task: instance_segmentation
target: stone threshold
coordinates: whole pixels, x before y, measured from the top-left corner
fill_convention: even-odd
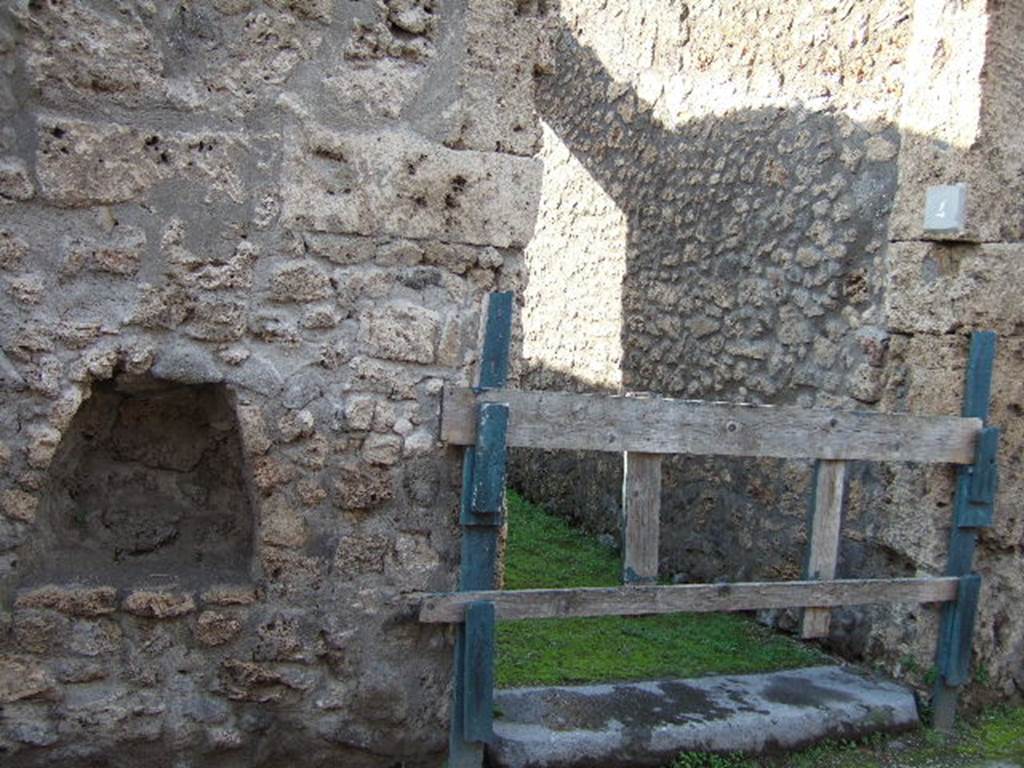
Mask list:
[[[911,689],[846,666],[824,666],[764,674],[717,676],[692,679],[568,686],[540,687],[498,690],[495,696],[495,738],[487,750],[490,765],[502,768],[664,766],[680,753],[689,751],[761,753],[797,749],[826,739],[863,737],[876,732],[895,732],[919,727],[916,701]]]

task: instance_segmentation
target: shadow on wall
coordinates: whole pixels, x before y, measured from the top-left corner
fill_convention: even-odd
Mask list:
[[[877,350],[854,333],[853,313],[857,324],[881,320],[881,259],[887,242],[887,224],[896,188],[896,162],[900,136],[896,126],[863,126],[841,115],[791,106],[732,111],[691,120],[672,130],[665,128],[632,89],[612,79],[597,56],[566,28],[560,32],[555,75],[541,80],[537,106],[552,131],[619,208],[626,220],[626,261],[621,296],[622,386],[631,391],[651,390],[674,396],[813,404],[825,398],[878,402],[880,390],[854,386],[851,374],[861,363],[883,363]]]
[[[894,125],[863,125],[835,112],[817,112],[793,104],[707,115],[668,129],[629,86],[614,80],[594,52],[562,26],[554,75],[540,81],[537,106],[554,136],[619,208],[627,225],[621,296],[607,296],[607,312],[621,308],[622,389],[680,397],[843,408],[905,409],[906,397],[898,366],[888,359],[888,336],[882,325],[888,223],[896,190],[900,132]],[[810,462],[676,457],[664,463],[661,575],[695,581],[797,578],[802,572],[811,476]],[[621,456],[515,451],[509,480],[525,494],[595,532],[619,535]],[[838,575],[887,576],[914,573],[913,559],[870,538],[872,519],[885,506],[892,468],[860,462],[852,470]],[[571,373],[572,366],[541,355],[526,362],[525,388],[595,389]],[[847,652],[859,655],[868,639],[858,610],[833,623]],[[543,311],[561,317],[560,332],[587,334],[588,319],[568,305]],[[530,281],[547,281],[546,260],[573,258],[571,233],[563,253],[532,253]],[[569,210],[576,201],[566,200],[559,210]]]

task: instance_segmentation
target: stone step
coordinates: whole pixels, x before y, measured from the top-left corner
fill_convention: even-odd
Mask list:
[[[491,765],[503,768],[527,768],[585,766],[661,766],[687,751],[756,753],[798,748],[829,738],[858,738],[877,731],[893,732],[915,728],[920,724],[913,692],[893,682],[864,674],[850,667],[830,666],[790,670],[766,674],[719,676],[680,680],[508,689],[495,692],[495,739],[487,749]]]

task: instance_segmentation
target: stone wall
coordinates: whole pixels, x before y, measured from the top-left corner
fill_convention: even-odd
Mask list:
[[[137,0],[11,0],[0,9],[0,720],[0,761],[7,765],[317,765],[437,765],[446,740],[452,636],[417,624],[401,596],[410,591],[451,589],[458,569],[457,462],[437,441],[439,394],[444,381],[469,382],[475,359],[482,301],[489,290],[521,290],[524,245],[532,232],[542,176],[534,153],[540,134],[533,108],[534,74],[546,68],[545,3],[489,0],[196,0],[171,4]]]
[[[969,330],[992,328],[1002,333],[993,422],[1006,430],[998,524],[984,539],[977,565],[986,578],[975,662],[985,689],[999,696],[1021,693],[1024,623],[1009,617],[1021,595],[1020,452],[1024,440],[1014,419],[1020,407],[1019,290],[1021,142],[1010,127],[1021,98],[1020,3],[840,2],[637,3],[565,0],[554,75],[543,80],[537,102],[544,126],[544,192],[535,236],[529,246],[524,333],[528,383],[532,387],[656,392],[672,396],[896,412],[958,413]],[[677,458],[664,462],[661,575],[695,581],[797,577],[802,571],[811,470],[809,463]],[[839,569],[841,576],[879,576],[942,572],[950,517],[951,471],[864,463],[851,468]],[[621,458],[517,452],[512,477],[521,490],[598,532],[619,535]],[[895,607],[838,611],[830,643],[852,658],[867,658],[922,684],[934,650],[934,611]],[[955,243],[931,243],[921,230],[925,186],[961,181],[970,183],[970,227]]]

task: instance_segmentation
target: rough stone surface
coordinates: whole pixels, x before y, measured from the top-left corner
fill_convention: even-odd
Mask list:
[[[155,618],[173,618],[192,612],[195,608],[194,600],[190,595],[140,590],[133,592],[126,597],[123,604],[124,610],[134,615]]]
[[[83,587],[63,587],[51,585],[38,588],[20,595],[15,602],[16,608],[45,608],[75,616],[92,617],[111,613],[115,611],[116,590],[110,587],[87,588]]]
[[[0,494],[0,510],[8,517],[26,523],[32,523],[35,518],[36,511],[38,507],[38,498],[24,491],[16,489],[10,489]]]
[[[639,3],[566,0],[560,4],[553,74],[541,78],[537,105],[543,121],[543,192],[537,227],[526,253],[529,275],[523,321],[524,385],[535,388],[657,392],[671,396],[928,414],[959,414],[969,331],[993,328],[1001,334],[991,423],[1002,427],[1000,504],[994,528],[982,535],[975,566],[986,578],[973,660],[982,674],[968,692],[975,701],[1021,695],[1024,644],[1008,605],[1024,596],[1021,569],[1019,390],[1020,368],[1020,162],[1019,115],[1024,92],[1020,72],[1020,3],[965,2],[956,6],[900,0],[849,3]],[[660,575],[682,581],[789,579],[802,574],[812,466],[805,462],[676,458],[663,462]],[[944,571],[952,493],[952,470],[858,463],[850,468],[838,576],[909,576]],[[515,451],[509,478],[528,495],[602,535],[620,536],[621,457]],[[926,692],[934,657],[936,617],[932,608],[891,606],[834,611],[829,644],[852,659],[868,658]],[[968,182],[968,229],[950,242],[927,242],[921,224],[927,185]],[[795,626],[791,612],[762,616],[784,627]]]
[[[41,696],[53,691],[54,682],[43,666],[30,657],[10,656],[0,656],[0,703],[7,704],[23,699]]]
[[[996,696],[1024,688],[1021,601],[1020,342],[1014,287],[1020,280],[1020,0],[950,4],[904,0],[709,3],[542,0],[215,0],[205,3],[11,2],[0,11],[0,607],[0,653],[8,667],[0,752],[11,765],[158,764],[171,752],[193,765],[436,765],[445,746],[451,635],[414,626],[398,600],[402,592],[451,589],[457,573],[457,459],[438,444],[437,417],[444,383],[471,383],[484,294],[512,289],[525,303],[514,375],[531,386],[659,391],[682,396],[929,413],[958,411],[967,331],[994,325],[1003,335],[992,420],[1005,428],[1002,495],[995,528],[982,536],[977,568],[986,577],[975,656]],[[795,462],[667,461],[662,575],[691,579],[790,577],[800,573],[810,466]],[[858,464],[851,474],[839,573],[880,576],[940,572],[944,561],[951,473]],[[916,681],[930,665],[935,621],[928,607],[836,611],[831,645]],[[595,529],[617,531],[619,457],[519,460],[512,476],[558,508],[567,498]],[[922,241],[919,206],[928,183],[970,183],[966,242],[934,245]]]
[[[31,199],[35,193],[35,189],[30,178],[25,164],[19,160],[0,159],[0,199],[22,201]]]
[[[220,571],[224,577],[247,571],[252,545],[252,511],[241,473],[241,450],[232,412],[223,392],[214,387],[169,386],[149,378],[120,379],[97,386],[70,423],[51,467],[42,503],[43,515],[37,540],[29,545],[46,549],[25,565],[32,578],[51,582],[57,575],[53,568],[58,562],[61,574],[81,579],[102,578],[125,584],[154,572],[172,573],[185,580],[198,569],[205,579]]]
[[[398,235],[504,247],[525,245],[532,231],[531,202],[540,177],[540,166],[534,159],[484,152],[450,150],[424,141],[415,134],[396,132],[337,134],[320,130],[307,138],[304,145],[290,148],[287,176],[294,180],[285,187],[282,215],[288,222],[314,230],[367,235]]]
[[[1024,239],[1024,214],[1011,202],[1021,191],[1024,150],[1019,139],[1019,116],[1024,94],[1021,72],[1024,56],[1018,43],[1024,28],[1024,4],[1017,0],[999,4],[975,0],[949,8],[916,2],[910,53],[918,65],[908,70],[907,87],[901,120],[906,126],[904,145],[898,160],[901,181],[892,223],[894,240],[914,240],[923,238],[923,207],[927,186],[965,182],[968,186],[966,230],[949,238],[971,242],[1018,242]]]
[[[249,586],[217,585],[202,593],[201,598],[204,605],[227,606],[243,606],[252,604],[256,601],[257,597],[254,587]]]
[[[767,674],[617,684],[500,690],[494,702],[502,714],[495,722],[495,742],[487,749],[494,765],[509,768],[553,766],[659,766],[684,752],[757,753],[796,748],[826,738],[854,739],[880,732],[897,732],[919,726],[916,701],[912,691],[891,682],[862,677],[839,667],[819,667]]]
[[[441,386],[471,379],[485,294],[490,290],[523,290],[523,247],[532,233],[540,191],[534,76],[550,64],[548,5],[485,0],[221,0],[180,2],[7,2],[0,11],[0,661],[0,760],[5,766],[165,764],[168,759],[221,768],[289,765],[436,766],[445,747],[452,645],[448,633],[418,628],[402,605],[401,592],[452,588],[458,571],[457,459],[436,441]]]
[[[196,620],[196,635],[200,642],[209,646],[223,645],[236,637],[242,629],[240,621],[234,617],[215,611],[207,611],[201,613]]]
[[[1013,337],[1024,325],[1024,311],[1019,300],[1020,287],[1024,282],[1024,242],[976,245],[965,243],[900,242],[893,244],[890,253],[885,300],[886,324],[893,332],[909,334],[948,334],[971,328],[996,330],[1002,337]]]
[[[887,242],[886,221],[898,181],[893,156],[899,147],[900,67],[910,31],[906,3],[863,3],[846,15],[828,4],[802,7],[799,15],[760,1],[719,8],[664,2],[653,13],[623,2],[613,25],[593,2],[563,2],[554,76],[543,79],[537,104],[546,125],[544,194],[535,237],[527,249],[528,281],[524,319],[525,383],[538,387],[648,391],[680,397],[851,407],[879,398],[870,369],[884,361],[884,344],[863,341],[884,333],[881,302]],[[798,574],[809,467],[766,462],[673,459],[664,463],[662,569],[696,580]],[[622,461],[618,457],[536,456],[518,452],[512,480],[540,501],[550,502],[598,532],[618,533]],[[716,53],[723,40],[748,40],[748,47]]]

